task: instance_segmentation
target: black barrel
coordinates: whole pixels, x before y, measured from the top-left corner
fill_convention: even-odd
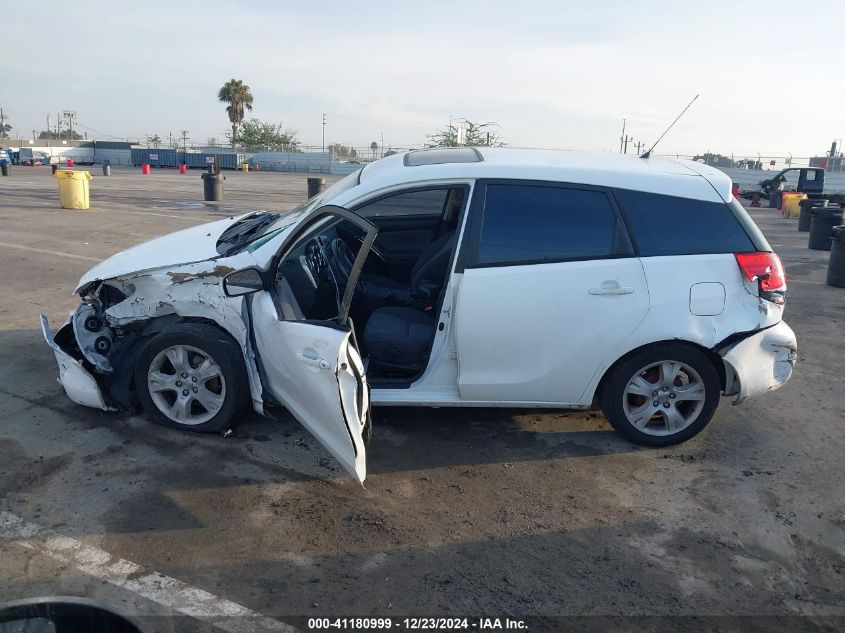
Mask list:
[[[309,199],[315,196],[323,191],[325,187],[326,182],[324,178],[307,178],[307,196]]]
[[[779,208],[779,203],[782,192],[777,190],[770,189],[768,197],[769,204],[768,205],[769,208]]]
[[[808,199],[799,201],[800,212],[798,226],[798,232],[808,232],[810,229],[812,217],[812,213],[811,209],[818,208],[827,208],[829,201],[826,199]]]
[[[0,175],[5,176],[9,176],[10,174],[10,164],[6,162],[0,164]]]
[[[808,248],[815,250],[823,250],[827,251],[831,250],[831,235],[833,228],[843,224],[843,209],[840,207],[814,208],[809,236]]]
[[[201,175],[204,187],[204,199],[207,201],[223,201],[223,184],[224,176],[218,173],[205,173]]]
[[[827,275],[827,284],[832,286],[845,288],[845,226],[836,226],[832,232],[829,265]]]

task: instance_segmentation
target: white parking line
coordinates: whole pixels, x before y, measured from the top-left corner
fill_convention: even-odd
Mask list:
[[[83,260],[87,261],[98,262],[102,261],[102,259],[98,258],[72,254],[58,251],[54,251],[21,245],[2,242],[0,242],[0,247],[16,249],[39,253],[43,254],[56,255],[68,258]]]
[[[184,615],[196,618],[209,619],[211,624],[223,630],[233,633],[246,633],[252,631],[266,631],[296,633],[296,628],[255,612],[247,608],[175,579],[156,572],[146,572],[140,565],[124,559],[117,558],[105,551],[72,538],[66,537],[7,512],[0,512],[0,539],[13,542],[20,546],[71,566],[86,574],[99,579]],[[223,618],[219,623],[215,618]]]

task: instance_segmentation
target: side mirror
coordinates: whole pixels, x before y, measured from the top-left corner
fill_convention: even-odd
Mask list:
[[[263,278],[260,270],[256,268],[246,268],[228,274],[223,280],[223,285],[224,291],[227,296],[234,297],[247,295],[262,290],[264,286]]]

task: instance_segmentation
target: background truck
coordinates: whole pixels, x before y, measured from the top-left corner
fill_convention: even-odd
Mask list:
[[[22,147],[19,151],[18,156],[19,165],[50,165],[51,160],[49,155],[42,151],[36,151],[31,148]]]
[[[778,192],[787,191],[795,191],[807,194],[808,198],[813,199],[826,198],[832,203],[843,204],[845,200],[845,181],[841,172],[830,174],[833,178],[829,178],[826,186],[826,173],[824,169],[819,167],[795,167],[783,169],[770,178],[759,181],[757,188],[750,188],[742,190],[741,197],[751,200],[757,193],[761,197],[771,200]]]

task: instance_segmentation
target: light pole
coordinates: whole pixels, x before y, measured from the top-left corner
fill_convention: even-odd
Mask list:
[[[326,154],[325,153],[325,133],[326,119],[326,115],[324,112],[322,115],[322,153]]]
[[[627,119],[623,118],[622,133],[621,131],[620,140],[620,154],[623,153],[623,145],[625,136],[626,120]]]

